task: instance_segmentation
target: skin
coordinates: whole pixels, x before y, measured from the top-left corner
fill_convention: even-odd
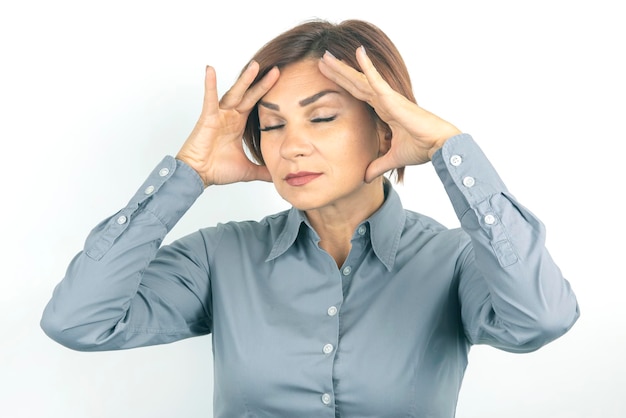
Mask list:
[[[321,239],[320,245],[341,265],[350,251],[350,240],[355,227],[377,209],[383,203],[382,174],[394,168],[427,163],[448,138],[461,133],[455,126],[413,103],[392,89],[377,72],[363,48],[357,48],[356,56],[361,71],[351,68],[327,53],[319,60],[307,60],[291,64],[280,71],[275,67],[256,85],[249,87],[258,71],[258,63],[252,62],[226,94],[218,101],[215,70],[207,66],[205,81],[205,95],[201,114],[193,130],[176,156],[197,171],[206,186],[256,180],[272,181],[283,198],[304,211]],[[245,156],[241,140],[247,116],[260,99],[259,114],[262,128],[275,127],[262,133],[262,152],[267,166],[256,165]],[[368,113],[365,103],[370,105],[391,130],[390,136]],[[304,172],[315,173],[315,178],[288,179],[290,173]],[[321,92],[327,92],[304,106],[300,102]]]
[[[347,256],[343,243],[348,242],[356,226],[380,207],[384,199],[381,176],[370,183],[364,181],[366,170],[370,163],[388,150],[390,141],[385,139],[385,127],[377,123],[365,104],[322,74],[319,69],[317,60],[305,60],[290,65],[284,68],[279,79],[259,103],[259,115],[261,130],[261,150],[266,164],[278,193],[295,207],[305,211],[309,220],[322,239],[319,245],[332,254],[337,254],[336,261],[340,261]]]

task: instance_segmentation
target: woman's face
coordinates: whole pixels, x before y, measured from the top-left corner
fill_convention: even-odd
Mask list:
[[[278,81],[259,102],[258,109],[261,132],[261,151],[278,193],[296,208],[307,211],[324,209],[332,207],[342,210],[353,210],[360,207],[372,205],[372,200],[383,196],[379,180],[367,185],[364,181],[365,172],[370,162],[386,151],[383,131],[375,121],[366,104],[359,100],[327,78],[319,71],[317,61],[313,59],[293,63],[282,69]],[[380,205],[382,201],[373,203]]]

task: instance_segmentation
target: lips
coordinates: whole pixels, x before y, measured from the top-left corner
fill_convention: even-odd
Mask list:
[[[291,173],[284,177],[285,182],[291,186],[301,186],[305,185],[319,177],[323,173],[309,172],[301,171],[303,172]]]

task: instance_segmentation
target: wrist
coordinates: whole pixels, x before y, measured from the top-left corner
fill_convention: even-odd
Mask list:
[[[205,188],[211,185],[211,182],[202,175],[201,171],[197,167],[199,166],[196,160],[190,159],[182,153],[178,153],[174,158],[179,161],[188,167],[196,173],[202,182]]]
[[[440,149],[441,149],[448,140],[453,137],[462,133],[461,131],[454,127],[445,133],[441,135],[439,139],[435,141],[433,145],[428,152],[428,157],[432,160],[433,155]]]

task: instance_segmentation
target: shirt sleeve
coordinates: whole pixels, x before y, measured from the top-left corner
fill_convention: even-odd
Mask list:
[[[467,337],[472,344],[488,344],[501,349],[514,352],[526,352],[535,350],[567,332],[579,317],[579,308],[573,291],[545,247],[545,228],[541,221],[511,195],[492,165],[469,134],[461,134],[449,139],[433,157],[433,165],[442,181],[463,229],[470,236],[470,243],[463,250],[457,266],[462,319]]]
[[[159,164],[125,207],[96,226],[89,235],[82,250],[72,260],[62,281],[57,285],[41,319],[41,326],[48,336],[69,348],[87,351],[120,349],[165,343],[210,332],[211,327],[209,274],[206,247],[200,234],[192,234],[168,246],[160,246],[163,239],[204,190],[201,179],[193,169],[168,155]]]

